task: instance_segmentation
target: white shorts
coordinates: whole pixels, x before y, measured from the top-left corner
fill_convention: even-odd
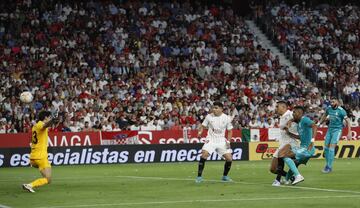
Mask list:
[[[273,157],[278,158],[279,150],[281,149],[288,144],[290,144],[292,148],[293,147],[298,146],[298,143],[295,141],[290,141],[292,142],[282,143],[281,143],[273,155]]]
[[[202,148],[202,150],[208,151],[207,152],[211,155],[215,150],[218,155],[223,156],[225,154],[232,153],[232,149],[227,147],[226,141],[222,142],[209,142],[204,144]]]

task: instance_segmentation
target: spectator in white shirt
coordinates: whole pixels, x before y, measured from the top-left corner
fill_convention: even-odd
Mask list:
[[[249,123],[249,127],[252,128],[260,128],[258,121],[257,122],[254,116]]]
[[[355,116],[356,120],[360,119],[360,107],[358,106],[356,106],[354,110],[352,112],[353,116]]]
[[[110,123],[106,120],[103,122],[102,131],[112,131],[113,129],[111,123]]]
[[[132,125],[130,126],[130,130],[131,130],[135,131],[140,130],[140,121],[139,120],[135,120],[137,121]]]
[[[352,116],[350,120],[350,126],[353,127],[357,127],[358,126],[358,122],[355,117],[356,116]]]

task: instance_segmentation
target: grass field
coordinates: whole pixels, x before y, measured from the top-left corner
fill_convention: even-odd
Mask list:
[[[76,166],[69,166],[53,167],[53,184],[38,188],[36,193],[28,193],[21,189],[21,184],[32,180],[39,176],[36,169],[28,168],[0,168],[0,206],[15,207],[67,208],[72,207],[152,207],[156,208],[169,207],[173,208],[192,207],[222,207],[226,208],[239,207],[264,207],[268,208],[275,207],[299,208],[309,206],[318,208],[323,207],[328,207],[356,208],[360,207],[360,159],[340,159],[335,161],[335,172],[324,176],[320,171],[325,161],[315,160],[309,162],[308,166],[302,166],[300,170],[306,180],[296,186],[271,187],[274,176],[268,172],[269,161],[249,162],[234,162],[230,175],[234,181],[230,183],[219,182],[223,169],[223,162],[207,162],[204,172],[205,181],[199,185],[194,183],[198,163],[144,164],[110,165]]]

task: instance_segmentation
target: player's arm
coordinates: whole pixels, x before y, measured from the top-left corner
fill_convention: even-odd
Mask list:
[[[198,129],[198,133],[197,136],[200,137],[201,137],[203,131],[206,127],[202,125],[200,125]]]
[[[233,130],[232,119],[231,121],[230,117],[227,118],[229,118],[228,121],[226,128],[227,130],[227,134],[228,132],[227,137],[227,142],[230,143],[233,136]]]
[[[350,140],[352,139],[351,129],[350,120],[348,117],[344,117],[346,118],[344,119],[346,123],[346,125],[348,129],[347,139]]]
[[[308,148],[309,151],[313,148],[317,132],[317,129],[318,127],[313,121],[311,125],[312,130],[312,134],[313,136],[311,140],[311,143]]]
[[[297,139],[299,140],[300,138],[300,136],[289,131],[290,125],[291,127],[292,122],[294,122],[293,118],[292,120],[291,118],[287,123],[283,130],[285,130],[288,135],[292,138]]]
[[[49,127],[55,124],[59,123],[60,119],[58,118],[52,118],[51,120],[47,122],[43,125],[42,130],[44,130]]]
[[[320,118],[319,122],[316,124],[319,126],[326,120],[328,113],[327,115],[327,111],[324,113],[323,114]]]
[[[207,127],[209,124],[209,120],[208,115],[207,115],[201,125],[199,126],[198,131],[198,137],[201,137],[202,133],[205,128],[207,128]]]
[[[233,132],[233,130],[232,129],[228,129],[227,131],[227,135],[226,146],[229,150],[231,148],[231,144],[230,143],[232,138]]]
[[[227,137],[227,142],[230,142],[232,138],[233,134],[233,130],[231,129],[226,131],[228,131],[227,134],[228,132]]]
[[[233,136],[233,128],[232,121],[230,117],[228,117],[229,119],[226,127],[227,131],[227,136],[226,145],[229,150],[231,147],[230,143]]]
[[[291,125],[294,121],[293,117],[292,119],[289,120],[286,124],[283,130],[285,130],[285,131],[291,127]]]
[[[299,140],[300,138],[300,136],[289,131],[289,128],[285,127],[284,129],[288,135],[292,138],[297,139]]]

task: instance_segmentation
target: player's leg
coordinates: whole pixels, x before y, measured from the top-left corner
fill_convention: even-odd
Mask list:
[[[278,162],[277,171],[276,170],[277,175],[276,180],[280,182],[282,176],[286,176],[287,172],[285,171],[284,170],[284,162],[283,158],[278,158]]]
[[[284,158],[284,161],[288,166],[293,173],[293,174],[295,177],[294,181],[292,183],[293,185],[297,185],[296,184],[301,182],[305,179],[304,178],[300,173],[294,161],[290,158]]]
[[[231,168],[232,162],[232,154],[230,153],[225,153],[223,156],[225,160],[223,175],[222,180],[225,181],[231,181],[230,177],[228,177],[228,174]]]
[[[277,175],[275,179],[272,184],[272,186],[280,186],[281,184],[281,180],[282,172],[284,167],[284,163],[282,158],[279,158],[273,157],[271,166],[270,171],[275,174]]]
[[[338,144],[330,144],[328,148],[329,149],[328,154],[328,160],[327,162],[328,172],[331,172],[332,171],[333,163],[335,156],[335,149],[337,145]]]
[[[209,156],[209,152],[205,150],[202,150],[202,151],[199,163],[198,170],[198,177],[201,177],[202,175],[203,170],[205,166],[205,163],[207,159]]]
[[[30,185],[34,188],[38,187],[48,184],[52,183],[51,182],[51,167],[46,167],[48,168],[45,168],[41,170],[40,171],[40,172],[43,177],[35,180],[36,181],[31,182]]]
[[[324,172],[328,172],[328,167],[327,163],[328,165],[329,155],[329,148],[332,135],[331,131],[329,128],[325,136],[324,147],[324,152],[325,162],[325,166],[323,170],[321,171]]]
[[[295,154],[295,158],[293,161],[295,165],[297,170],[300,164],[306,164],[307,162],[315,152],[315,151],[314,147],[313,150],[309,151],[308,149],[304,148],[300,148],[294,147],[293,150]],[[300,173],[295,172],[294,169],[291,169],[292,173],[293,171],[294,178],[292,184],[293,185],[303,181],[304,179],[304,177],[300,175]]]
[[[43,177],[36,180],[31,183],[30,183],[33,188],[38,187],[51,183],[51,166],[47,159],[48,158],[40,160],[39,167],[40,172]]]
[[[294,174],[291,170],[291,169],[286,173],[285,178],[285,184],[289,184],[293,182],[295,179]],[[300,164],[295,160],[294,161],[294,162],[297,168],[298,168]]]
[[[203,181],[202,175],[205,165],[205,163],[207,159],[214,150],[214,148],[212,144],[211,143],[207,143],[203,145],[201,156],[198,165],[198,173],[197,177],[195,181],[197,183],[199,183]]]
[[[225,160],[224,169],[223,173],[222,180],[223,181],[227,182],[232,181],[228,174],[231,168],[232,162],[232,150],[229,143],[225,142],[223,143],[217,143],[215,146],[215,151],[216,151],[218,155],[222,156]]]
[[[294,148],[294,149],[296,152],[294,162],[297,168],[298,168],[300,164],[302,164],[306,165],[309,160],[315,153],[315,148],[314,148],[311,150],[310,151],[304,148]],[[286,176],[286,181],[290,181],[288,180],[294,181],[295,179],[293,176],[293,172],[290,170],[289,170]]]
[[[284,145],[281,149],[280,148],[278,154],[278,158],[282,158],[287,157],[291,158],[295,156],[295,155],[292,149],[290,144],[288,144]]]
[[[278,162],[280,148],[281,150],[284,146],[285,145],[280,145],[274,153],[273,156],[272,161],[271,159],[270,169],[269,169],[271,173],[276,174],[277,174]]]
[[[46,159],[36,160],[31,160],[30,162],[33,167],[38,167],[40,172],[43,177],[35,180],[29,184],[23,184],[23,188],[29,191],[30,192],[34,192],[33,189],[34,188],[38,187],[51,183],[51,166],[47,158]]]
[[[285,170],[284,172],[284,168],[285,158],[293,158],[295,157],[295,153],[294,153],[292,148],[290,144],[286,144],[280,149],[278,154],[279,158],[278,165],[276,181],[274,181],[273,185],[276,186],[280,186],[281,176],[285,176],[286,177],[289,172],[290,172],[291,175],[291,168],[288,173]],[[287,181],[289,180],[285,178],[287,180]],[[288,163],[287,165],[289,166]],[[278,181],[279,183],[276,182]],[[289,161],[288,162],[289,164]]]
[[[35,160],[31,159],[30,161],[30,165],[33,167],[38,168],[43,177],[35,180],[32,182],[28,184],[24,184],[22,185],[23,189],[28,191],[31,192],[36,192],[32,189],[43,185],[48,184],[51,179],[51,166],[47,158],[45,159],[39,159]]]
[[[332,171],[334,158],[335,158],[335,149],[340,138],[342,134],[342,130],[335,130],[332,132],[332,136],[329,144],[328,145],[328,158],[326,166],[327,166],[327,170],[322,171],[325,173],[330,173]]]
[[[292,184],[294,185],[298,183],[303,181],[304,179],[304,178],[300,173],[294,160],[288,157],[286,157],[285,156],[284,161],[290,169],[294,175],[295,177],[295,179]],[[292,150],[295,156],[300,152],[304,151],[300,148],[293,148],[293,150]]]
[[[32,193],[36,192],[32,189],[34,188],[30,185],[32,184],[22,184],[22,188],[27,191]],[[34,160],[30,159],[30,166],[36,168],[38,168],[39,167],[38,162],[38,160]]]
[[[270,168],[270,172],[274,174],[277,174],[278,160],[278,158],[277,157],[273,157],[271,161]]]
[[[284,170],[284,162],[282,158],[277,158],[279,157],[279,153],[281,150],[282,149],[286,147],[284,146],[280,146],[273,155],[272,161],[270,167],[270,172],[277,174],[276,179],[273,181],[272,186],[280,186],[281,176],[285,176],[286,174],[286,173]],[[285,172],[285,174],[283,173]]]
[[[277,177],[278,181],[280,181],[281,176],[285,176],[286,174],[286,172],[284,170],[284,162],[283,158],[286,157],[290,157],[290,158],[294,157],[294,153],[293,152],[290,144],[287,144],[283,146],[279,149],[278,158],[278,164],[276,172],[278,176]]]

